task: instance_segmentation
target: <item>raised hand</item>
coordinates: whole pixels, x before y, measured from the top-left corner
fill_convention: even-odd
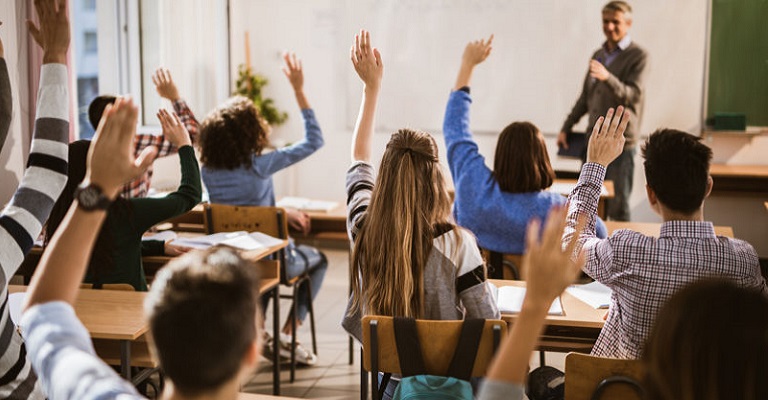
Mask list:
[[[462,64],[469,66],[474,66],[481,63],[490,55],[492,48],[492,43],[494,36],[492,33],[488,39],[482,39],[470,42],[466,46],[462,58]]]
[[[610,108],[605,117],[600,117],[596,122],[589,140],[587,155],[587,162],[592,162],[600,164],[606,167],[622,153],[625,141],[624,134],[630,119],[630,110],[625,110],[623,106],[619,106],[614,116],[614,109]]]
[[[160,109],[157,114],[158,120],[160,121],[164,137],[175,146],[179,148],[186,145],[191,145],[191,140],[188,131],[175,113],[172,114],[164,109]]]
[[[590,77],[591,77],[600,81],[604,81],[608,79],[610,75],[610,73],[603,64],[599,61],[594,59],[590,61],[589,69],[590,71]]]
[[[69,48],[70,40],[70,27],[67,12],[68,4],[68,0],[35,0],[34,4],[41,25],[38,28],[31,20],[27,20],[28,29],[34,40],[44,50],[43,63],[57,63],[66,64],[66,55]]]
[[[295,91],[302,91],[304,80],[302,63],[301,60],[296,57],[295,53],[286,53],[283,54],[283,58],[285,62],[285,66],[281,69],[288,79]]]
[[[360,34],[355,36],[355,42],[350,51],[350,57],[355,70],[359,77],[364,82],[365,86],[378,89],[380,87],[384,68],[381,55],[377,49],[371,46],[370,32],[361,29]]]
[[[172,78],[170,71],[166,68],[158,68],[152,76],[152,80],[156,88],[157,92],[161,97],[172,101],[176,101],[180,99],[178,90]]]
[[[138,113],[138,109],[129,98],[118,98],[113,105],[107,106],[98,127],[88,154],[87,171],[85,182],[95,184],[101,188],[105,194],[111,198],[115,198],[124,183],[136,177],[145,171],[153,161],[158,149],[153,146],[147,147],[138,157],[134,156],[133,140],[135,135]]]
[[[522,263],[523,276],[526,281],[526,301],[548,309],[553,300],[559,296],[578,276],[585,261],[583,254],[578,257],[576,261],[571,260],[577,242],[578,234],[574,235],[563,251],[562,235],[566,225],[567,206],[556,206],[549,212],[542,234],[541,231],[541,222],[536,218],[529,223],[526,235],[526,249]],[[585,221],[581,220],[576,230],[579,234],[584,228]]]

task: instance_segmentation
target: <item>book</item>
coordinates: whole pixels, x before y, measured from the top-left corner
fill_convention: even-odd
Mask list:
[[[574,285],[566,289],[568,293],[587,304],[596,309],[607,309],[610,305],[612,292],[610,288],[596,281],[591,283],[582,285]]]
[[[562,147],[558,147],[557,156],[577,158],[581,159],[586,150],[587,144],[586,133],[580,132],[571,132],[567,137],[568,149]]]
[[[202,236],[187,238],[178,238],[172,241],[171,244],[178,246],[196,249],[206,249],[213,246],[220,245],[227,246],[246,251],[269,247],[282,243],[282,240],[265,234],[260,232],[249,233],[244,231],[237,231],[235,232],[225,232]]]
[[[522,309],[523,301],[525,297],[526,289],[525,287],[512,286],[504,286],[498,289],[496,286],[490,285],[497,290],[494,293],[500,313],[515,314],[520,313]],[[553,301],[548,312],[549,315],[564,315],[560,298],[560,296]]]
[[[288,208],[293,208],[301,211],[310,212],[329,212],[338,206],[338,202],[329,201],[315,200],[299,197],[292,197],[284,197],[279,200],[276,205],[279,207]]]

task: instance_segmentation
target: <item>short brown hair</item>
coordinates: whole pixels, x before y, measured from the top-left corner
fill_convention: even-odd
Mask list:
[[[620,1],[611,1],[603,7],[602,12],[622,12],[625,16],[626,19],[631,19],[632,7],[627,2],[618,0]]]
[[[551,186],[555,178],[555,174],[550,162],[546,145],[536,126],[529,122],[514,122],[506,127],[500,134],[496,148],[493,173],[501,189],[506,192],[516,193],[531,192],[543,190]]]
[[[201,123],[199,138],[200,157],[202,164],[209,168],[220,169],[232,169],[251,166],[253,155],[260,155],[268,142],[269,125],[262,117],[250,99],[242,96],[235,96],[212,111]]]
[[[204,251],[191,252],[172,261],[158,273],[145,302],[145,311],[149,319],[153,348],[166,375],[178,390],[184,395],[196,395],[214,390],[234,377],[239,372],[244,356],[257,338],[258,282],[254,265],[240,257],[235,251],[225,248],[214,248]]]

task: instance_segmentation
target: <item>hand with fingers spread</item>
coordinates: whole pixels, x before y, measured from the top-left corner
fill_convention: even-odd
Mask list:
[[[379,89],[382,81],[384,67],[381,55],[378,49],[372,47],[371,43],[370,34],[368,31],[361,30],[360,34],[355,36],[355,42],[350,51],[350,55],[354,69],[360,78],[364,83],[366,88]]]
[[[527,289],[525,302],[529,301],[544,306],[548,309],[553,300],[559,296],[578,277],[585,260],[583,255],[579,255],[576,261],[572,261],[572,256],[577,243],[578,235],[574,235],[563,251],[562,235],[566,226],[567,206],[555,206],[549,213],[542,234],[541,229],[541,222],[535,219],[530,222],[526,234],[526,251],[523,257],[522,268]],[[579,233],[583,231],[586,222],[583,218],[575,230]]]
[[[492,49],[493,33],[489,38],[473,41],[467,44],[464,51],[460,68],[454,89],[457,90],[470,84],[471,76],[475,66],[481,63],[490,55]]]
[[[35,0],[34,4],[40,24],[38,28],[33,21],[27,20],[28,29],[34,40],[44,50],[43,59],[43,63],[55,63],[66,64],[66,57],[70,42],[70,26],[67,12],[68,4],[68,0]]]
[[[160,96],[173,102],[179,100],[180,96],[177,87],[172,78],[170,71],[166,68],[158,68],[152,76],[152,80],[156,88],[157,92]]]
[[[170,113],[164,109],[160,109],[157,114],[157,117],[161,124],[163,135],[168,141],[178,148],[188,145],[191,145],[190,135],[184,125],[175,113]]]
[[[138,109],[130,99],[118,98],[114,104],[107,107],[102,117],[88,154],[87,171],[84,182],[97,185],[109,198],[115,198],[125,182],[129,181],[145,171],[151,165],[158,148],[151,146],[145,149],[138,157],[134,156],[133,140],[135,135],[138,113]]]
[[[295,53],[286,53],[283,54],[283,58],[285,62],[285,66],[281,69],[288,79],[295,92],[302,91],[304,82],[303,69],[301,60],[297,58]]]
[[[587,154],[587,162],[592,162],[600,164],[606,167],[622,153],[625,141],[624,134],[630,119],[630,111],[619,105],[614,116],[614,108],[609,109],[605,117],[600,117],[596,122],[589,140]]]

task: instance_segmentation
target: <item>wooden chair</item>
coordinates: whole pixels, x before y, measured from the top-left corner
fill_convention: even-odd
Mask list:
[[[505,254],[481,248],[481,253],[488,267],[489,273],[489,278],[496,279],[521,280],[521,276],[522,254]]]
[[[204,224],[208,234],[223,232],[243,231],[252,232],[256,231],[285,240],[289,239],[287,216],[284,208],[263,206],[237,206],[218,204],[204,204]],[[280,261],[280,279],[282,284],[293,288],[293,294],[279,297],[284,298],[292,298],[295,305],[298,301],[298,286],[305,281],[308,289],[310,323],[313,351],[317,355],[317,346],[315,330],[314,312],[311,299],[312,295],[308,267],[302,274],[289,279],[286,272],[286,264],[287,258],[285,249],[281,249],[277,254]],[[296,329],[295,306],[292,312],[291,321],[294,334],[292,336],[292,349],[296,348]],[[291,351],[290,382],[295,381],[295,367],[296,363],[294,351]],[[279,362],[279,351],[275,349],[275,363]],[[279,341],[279,337],[274,337],[275,342]]]
[[[627,399],[643,399],[643,389],[640,383],[643,378],[643,369],[640,361],[597,357],[578,353],[570,353],[566,356],[565,373],[565,400]]]
[[[385,316],[369,315],[364,317],[362,321],[363,341],[363,369],[370,372],[372,399],[378,399],[379,391],[384,391],[384,387],[378,388],[378,372],[398,374],[402,374],[395,337],[394,326],[394,318]],[[463,322],[462,320],[417,320],[416,325],[425,368],[424,374],[445,376],[453,357],[459,338]],[[472,371],[472,377],[484,376],[497,349],[502,338],[506,336],[507,326],[503,320],[486,320]],[[361,390],[361,399],[365,399],[367,395],[366,390]]]

